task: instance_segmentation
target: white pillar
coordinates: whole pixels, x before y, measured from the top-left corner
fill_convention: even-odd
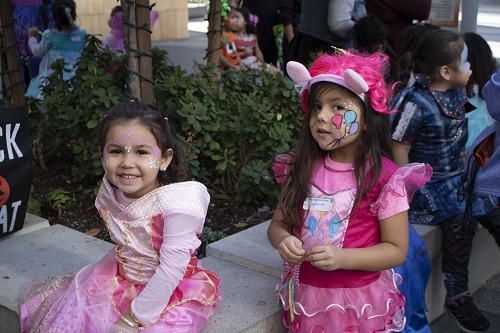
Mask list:
[[[477,28],[477,18],[478,12],[479,0],[462,0],[461,3],[462,11],[462,15],[460,25],[460,33],[471,32],[476,32]]]

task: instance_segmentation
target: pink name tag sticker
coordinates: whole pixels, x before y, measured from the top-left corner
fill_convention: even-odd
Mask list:
[[[330,198],[325,198],[309,197],[304,200],[303,207],[304,210],[315,211],[330,211],[332,207],[332,199]]]

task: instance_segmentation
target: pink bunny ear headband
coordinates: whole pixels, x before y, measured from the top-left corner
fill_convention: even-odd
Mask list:
[[[296,83],[295,87],[301,95],[306,91],[309,91],[311,86],[315,83],[323,81],[335,83],[344,87],[356,94],[364,102],[365,94],[369,89],[369,87],[365,80],[357,73],[351,69],[345,69],[343,77],[335,74],[320,74],[312,77],[307,69],[303,64],[293,61],[287,62],[287,72],[291,79]],[[307,106],[303,99],[302,107],[306,113],[307,111]]]

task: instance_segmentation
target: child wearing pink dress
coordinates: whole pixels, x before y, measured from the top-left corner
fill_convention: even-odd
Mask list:
[[[432,170],[428,165],[416,163],[399,168],[392,161],[389,124],[389,110],[386,105],[389,92],[384,83],[383,77],[388,58],[381,54],[366,56],[345,53],[337,55],[321,55],[308,71],[301,63],[291,62],[287,63],[287,72],[302,94],[302,105],[306,114],[298,145],[291,153],[278,155],[273,169],[282,189],[278,205],[268,230],[269,241],[278,251],[284,262],[283,275],[277,287],[277,297],[285,312],[283,316],[284,325],[292,332],[357,332],[401,332],[405,326],[404,297],[398,289],[402,277],[392,270],[406,259],[408,247],[408,201],[416,188],[424,185],[430,178]]]
[[[96,206],[116,246],[99,261],[85,267],[75,274],[33,280],[26,295],[26,302],[20,306],[21,332],[94,332],[98,333],[119,332],[199,332],[206,324],[220,303],[220,279],[217,274],[202,267],[196,255],[210,198],[205,186],[195,181],[182,181],[186,175],[182,158],[182,148],[171,131],[168,122],[155,107],[133,100],[108,110],[100,126],[99,150],[105,174],[96,199]]]

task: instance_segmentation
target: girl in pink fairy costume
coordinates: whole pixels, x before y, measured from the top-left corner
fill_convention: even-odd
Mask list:
[[[390,142],[389,111],[386,104],[389,93],[384,81],[384,71],[388,66],[387,56],[378,53],[370,56],[355,55],[346,52],[335,55],[321,55],[308,71],[301,63],[291,62],[287,63],[287,72],[301,92],[305,118],[297,146],[291,153],[279,155],[274,166],[275,175],[282,186],[280,199],[268,230],[269,241],[278,251],[284,262],[284,271],[277,289],[277,296],[285,311],[283,317],[285,326],[292,332],[318,333],[323,332],[400,332],[405,326],[404,297],[397,288],[402,278],[391,269],[403,263],[408,250],[408,201],[417,187],[422,187],[430,178],[433,170],[426,164],[415,163],[399,168],[391,161],[392,155]]]
[[[99,150],[105,173],[96,201],[96,206],[116,246],[98,262],[85,267],[75,274],[32,281],[20,313],[22,332],[94,332],[98,333],[119,332],[199,332],[220,304],[220,279],[216,273],[203,269],[196,255],[209,202],[209,195],[205,186],[195,181],[181,181],[187,176],[181,148],[167,120],[155,107],[134,100],[114,107],[107,111],[100,125]]]

